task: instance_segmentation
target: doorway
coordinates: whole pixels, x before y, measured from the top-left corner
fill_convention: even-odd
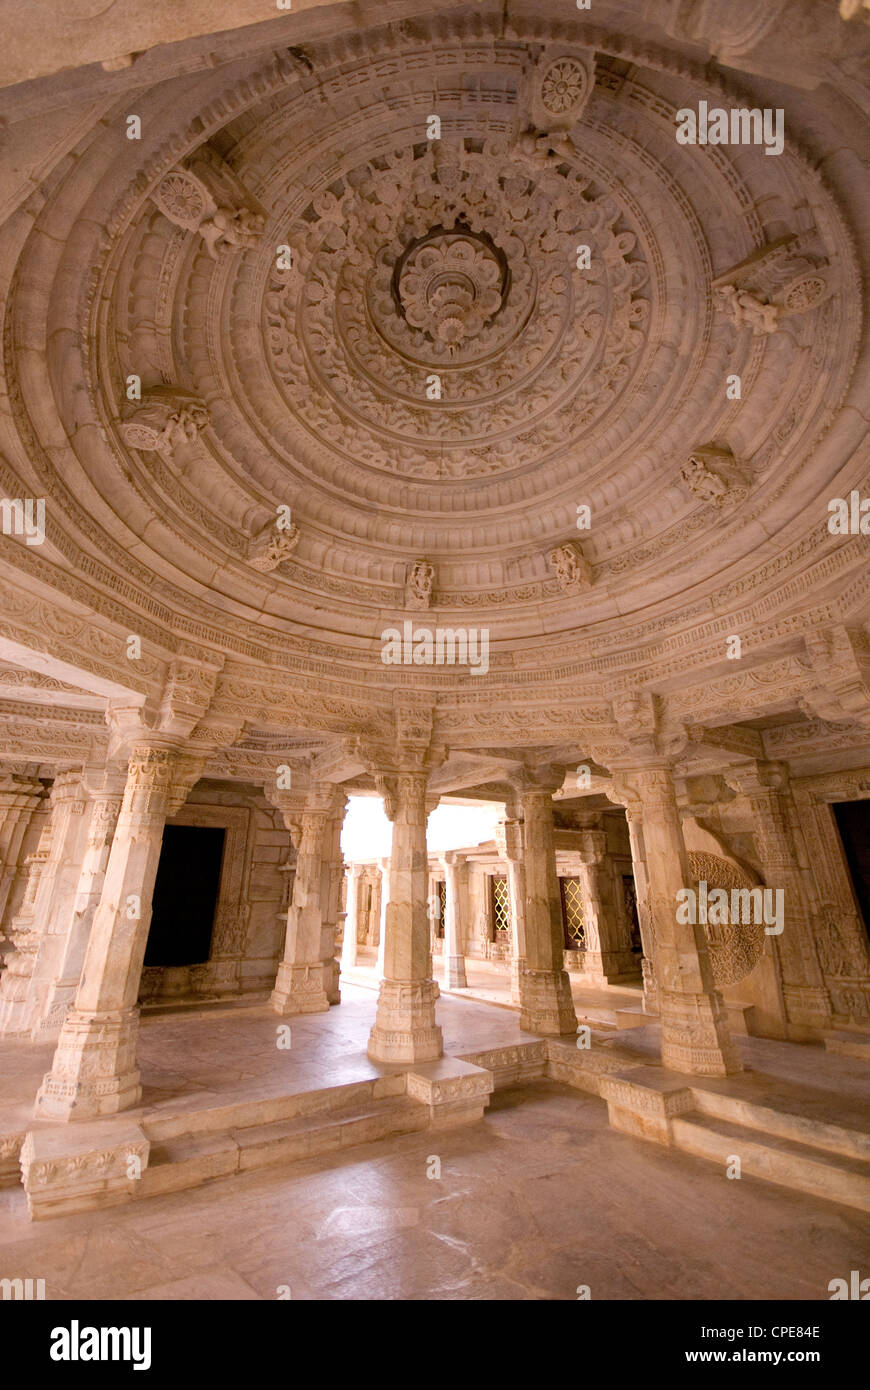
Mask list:
[[[851,801],[842,803],[836,803],[832,807],[855,894],[866,929],[870,934],[870,801]]]
[[[144,962],[145,967],[178,967],[204,963],[209,959],[213,927],[218,896],[226,832],[224,828],[207,827],[167,826],[164,832],[153,897],[152,917]]]

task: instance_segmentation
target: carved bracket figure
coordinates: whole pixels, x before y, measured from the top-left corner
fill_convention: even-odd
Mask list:
[[[292,524],[284,529],[279,529],[273,522],[251,539],[247,559],[248,564],[253,568],[264,573],[271,572],[292,555],[298,543],[300,534],[298,526]]]
[[[554,571],[561,590],[567,594],[576,594],[592,585],[593,580],[591,567],[583,555],[579,543],[575,541],[569,541],[551,550],[548,557],[550,565]]]
[[[430,605],[435,574],[434,566],[427,559],[418,559],[409,566],[405,585],[404,602],[407,609],[421,610],[428,609]]]
[[[737,328],[749,327],[754,336],[769,335],[780,330],[784,318],[810,311],[825,301],[834,291],[833,271],[825,256],[801,247],[796,236],[788,235],[778,239],[714,279],[712,285],[715,305],[728,314]]]
[[[121,422],[119,428],[122,439],[129,446],[143,452],[156,451],[169,459],[180,446],[193,442],[209,422],[208,410],[199,398],[177,391],[156,389],[146,392],[140,405]]]
[[[249,207],[234,207],[218,202],[203,179],[187,168],[176,168],[163,177],[151,194],[152,201],[171,222],[184,229],[197,232],[202,236],[208,255],[217,260],[219,251],[225,248],[245,249],[257,244],[265,228],[265,216]]]
[[[736,464],[731,450],[709,444],[695,447],[681,467],[681,478],[686,487],[693,495],[717,508],[744,500],[749,492],[745,477]]]

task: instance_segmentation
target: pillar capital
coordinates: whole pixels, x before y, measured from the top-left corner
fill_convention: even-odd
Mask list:
[[[766,796],[789,790],[789,768],[784,762],[755,760],[751,762],[729,770],[724,774],[725,781],[732,789],[750,797]]]
[[[671,761],[663,759],[649,759],[615,772],[605,793],[610,800],[634,812],[641,812],[646,808],[659,808],[675,804],[676,792]]]
[[[131,746],[123,798],[122,815],[172,817],[180,809],[205,767],[205,757],[194,755],[182,745],[155,740],[141,740]]]
[[[585,830],[581,833],[581,841],[578,851],[579,857],[584,865],[591,866],[602,863],[606,857],[607,849],[607,836],[605,830]]]
[[[533,798],[551,797],[564,783],[564,768],[551,762],[534,765],[523,764],[511,770],[509,774],[509,782],[515,792],[520,805],[524,807],[527,801]]]
[[[441,864],[445,869],[457,870],[461,870],[467,867],[467,856],[460,851],[455,850],[441,851],[438,857]]]

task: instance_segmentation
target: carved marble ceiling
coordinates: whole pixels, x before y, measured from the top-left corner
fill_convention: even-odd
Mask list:
[[[867,149],[867,93],[854,50],[867,51],[865,31],[808,0],[800,14],[827,17],[820,40],[797,20],[781,44],[766,5],[741,3],[738,19],[705,29],[697,7],[602,2],[594,14],[530,7],[505,24],[501,6],[419,11],[388,25],[298,21],[303,45],[243,42],[244,57],[147,83],[133,64],[90,114],[70,112],[70,139],[2,227],[7,403],[2,416],[0,484],[6,495],[47,498],[47,541],[41,548],[3,537],[1,586],[13,636],[17,587],[70,613],[90,614],[103,671],[147,697],[185,641],[263,671],[290,663],[299,699],[306,674],[375,702],[397,687],[480,693],[468,670],[383,667],[380,632],[405,618],[408,569],[422,556],[432,568],[431,620],[490,628],[492,687],[535,685],[537,700],[570,681],[594,695],[624,680],[684,681],[708,666],[724,676],[724,634],[742,631],[756,659],[804,661],[800,636],[818,623],[866,621],[866,543],[828,534],[826,500],[867,482],[867,346],[862,264],[870,251],[859,149]],[[675,112],[701,103],[785,108],[785,150],[771,158],[762,145],[687,147],[675,143]],[[116,645],[126,631],[143,634],[146,661],[132,676]],[[275,538],[274,516],[289,507],[293,527]],[[577,531],[579,506],[590,507],[591,528]],[[778,44],[790,66],[773,82]],[[127,139],[133,112],[142,138]]]

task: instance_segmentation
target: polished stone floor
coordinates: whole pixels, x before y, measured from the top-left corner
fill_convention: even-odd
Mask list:
[[[484,1122],[451,1131],[400,1136],[326,1158],[214,1182],[197,1189],[105,1211],[30,1224],[21,1188],[0,1191],[0,1276],[45,1278],[48,1299],[275,1299],[282,1285],[298,1300],[572,1300],[588,1284],[593,1299],[828,1299],[828,1282],[868,1263],[870,1216],[745,1178],[730,1182],[717,1167],[611,1131],[602,1102],[550,1081],[496,1094]],[[441,1178],[428,1178],[434,1156],[440,1159]]]
[[[224,1006],[142,1015],[137,1053],[143,1085],[142,1110],[202,1108],[241,1097],[252,1098],[290,1094],[359,1080],[406,1068],[372,1063],[366,1055],[366,1044],[374,1020],[377,996],[373,990],[344,982],[341,1004],[325,1013],[280,1019],[266,1003],[238,1009]],[[53,1045],[0,1039],[0,1136],[31,1128],[34,1097],[55,1053]],[[445,1054],[451,1056],[531,1039],[519,1030],[518,1013],[473,1001],[444,997],[437,1005],[437,1019],[442,1028]]]
[[[540,1081],[495,1095],[483,1122],[451,1131],[405,1135],[308,1162],[235,1177],[102,1212],[31,1224],[21,1187],[0,1190],[0,1277],[44,1278],[49,1298],[273,1299],[284,1285],[296,1299],[572,1299],[585,1283],[595,1299],[825,1299],[829,1282],[870,1260],[870,1215],[746,1178],[729,1181],[716,1165],[612,1131],[602,1101],[553,1082]],[[280,1021],[266,1006],[150,1016],[142,1020],[139,1050],[147,1108],[183,1107],[335,1084],[378,1070],[363,1052],[377,1001],[373,990],[345,983],[342,1005],[326,1014]],[[737,1042],[751,1071],[722,1083],[762,1099],[797,1101],[804,1112],[870,1128],[870,1080],[865,1063],[811,1048],[741,1037]],[[447,1054],[526,1041],[511,1010],[447,996],[437,1004]],[[35,1089],[53,1049],[7,1042],[0,1045],[4,1121],[29,1116]],[[658,1049],[658,1028],[650,1026],[596,1036],[599,1046],[653,1059]],[[280,1025],[291,1025],[290,1049],[275,1045]],[[441,1161],[441,1178],[428,1178],[433,1156]]]
[[[441,957],[436,954],[433,961],[433,973],[444,995],[490,1003],[516,1009],[510,1001],[510,970],[506,962],[465,957],[467,987],[457,990],[447,988],[443,982],[444,965]],[[608,1026],[615,1024],[615,1009],[638,1009],[642,1007],[643,991],[641,982],[591,988],[579,982],[577,975],[568,975],[578,1016]],[[367,947],[359,947],[357,965],[348,977],[352,982],[378,988],[377,950]]]

